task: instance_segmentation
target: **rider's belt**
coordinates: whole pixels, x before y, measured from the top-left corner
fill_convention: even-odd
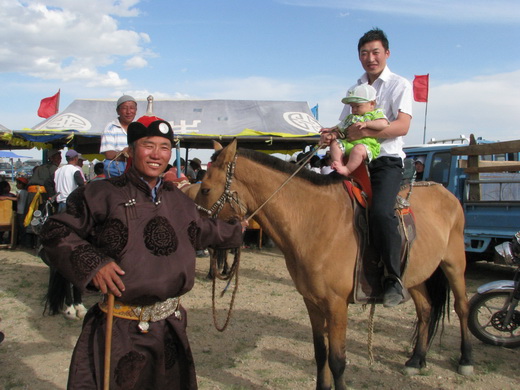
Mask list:
[[[46,193],[45,187],[41,185],[30,185],[29,187],[28,185],[27,191],[31,193]]]
[[[180,299],[179,297],[174,297],[161,302],[158,302],[152,305],[143,306],[133,305],[128,305],[116,300],[114,304],[113,315],[116,317],[132,320],[139,321],[138,328],[143,333],[147,333],[149,328],[149,322],[154,322],[163,320],[173,315],[180,320],[182,319],[182,315],[179,309]],[[106,294],[103,299],[99,304],[101,310],[106,313],[108,312],[108,300]]]

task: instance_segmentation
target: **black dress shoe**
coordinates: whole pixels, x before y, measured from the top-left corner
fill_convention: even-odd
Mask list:
[[[384,284],[385,290],[384,289],[383,303],[384,307],[391,308],[389,307],[394,307],[401,303],[404,298],[402,291],[403,289],[401,284],[398,280],[394,279],[387,279]]]

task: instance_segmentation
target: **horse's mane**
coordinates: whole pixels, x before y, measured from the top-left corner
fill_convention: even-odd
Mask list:
[[[298,164],[289,163],[278,158],[255,150],[239,148],[236,153],[240,156],[256,162],[269,168],[291,175],[299,168]],[[324,186],[342,182],[345,178],[337,173],[326,175],[319,174],[304,168],[299,171],[295,176],[308,181],[315,185]],[[214,153],[210,161],[215,161],[221,151],[220,149]]]

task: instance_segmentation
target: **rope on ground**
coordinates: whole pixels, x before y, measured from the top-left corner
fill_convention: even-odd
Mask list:
[[[210,266],[213,272],[212,295],[212,313],[214,325],[219,332],[223,332],[227,327],[230,321],[238,288],[238,272],[240,260],[241,249],[240,247],[229,251],[234,251],[234,260],[229,273],[225,276],[221,273],[217,266],[217,250],[213,253],[210,259]],[[235,284],[233,290],[229,307],[224,324],[220,326],[217,319],[216,298],[216,280],[218,279],[223,280],[228,282],[226,286],[220,295],[221,299],[232,282],[233,276],[235,279]],[[227,262],[227,259],[223,260]]]
[[[369,364],[372,365],[374,364],[373,347],[373,343],[374,321],[374,317],[376,304],[373,302],[371,305],[369,317],[368,328],[368,348]]]

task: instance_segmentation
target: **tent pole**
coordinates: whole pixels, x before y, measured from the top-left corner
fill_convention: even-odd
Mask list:
[[[187,175],[187,170],[188,162],[189,152],[188,148],[186,148],[185,161],[184,174]]]
[[[180,167],[181,167],[180,154],[180,142],[179,140],[176,144],[176,164],[177,174],[177,178],[180,178],[182,173]]]

